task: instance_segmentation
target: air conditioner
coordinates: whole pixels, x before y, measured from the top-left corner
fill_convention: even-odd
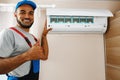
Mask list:
[[[53,8],[55,9],[47,9],[46,16],[47,14],[47,26],[48,28],[52,28],[54,29],[50,32],[53,33],[105,33],[107,29],[108,23],[108,17],[114,16],[113,15],[109,10],[105,9],[57,9]]]

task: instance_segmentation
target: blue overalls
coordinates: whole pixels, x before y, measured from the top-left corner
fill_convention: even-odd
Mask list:
[[[32,65],[31,63],[31,68],[29,74],[22,77],[18,77],[10,76],[8,74],[8,79],[6,80],[38,80],[39,76],[39,67],[40,63],[39,65],[39,60],[35,60],[31,61]],[[36,65],[37,65],[37,66],[36,67]]]

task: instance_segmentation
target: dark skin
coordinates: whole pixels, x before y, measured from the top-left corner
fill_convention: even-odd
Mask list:
[[[38,41],[27,51],[23,53],[22,53],[19,55],[12,57],[8,57],[6,58],[0,57],[0,74],[5,74],[13,70],[18,67],[22,64],[26,62],[26,61],[37,60],[47,60],[48,58],[48,52],[49,52],[48,48],[47,37],[46,37],[48,33],[51,29],[52,28],[48,29],[46,28],[46,24],[45,22],[44,30],[42,36],[41,44],[42,42],[41,46],[39,41]],[[34,21],[34,11],[32,7],[28,5],[23,5],[19,7],[14,14],[17,20],[18,19],[23,25],[27,26],[31,26]],[[31,28],[26,28],[22,26],[18,23],[17,22],[17,26],[21,28],[23,30],[27,32],[29,32],[29,29]]]

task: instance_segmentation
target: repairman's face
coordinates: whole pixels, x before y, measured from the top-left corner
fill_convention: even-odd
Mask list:
[[[24,5],[20,6],[17,10],[16,9],[15,16],[19,26],[25,28],[30,28],[34,21],[34,12],[33,8],[29,5]]]

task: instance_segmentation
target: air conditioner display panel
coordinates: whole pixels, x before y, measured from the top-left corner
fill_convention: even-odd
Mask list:
[[[62,24],[60,23],[65,24],[69,23],[72,24],[89,24],[94,23],[94,17],[90,16],[50,16],[50,23],[53,24],[51,23],[58,24]]]

